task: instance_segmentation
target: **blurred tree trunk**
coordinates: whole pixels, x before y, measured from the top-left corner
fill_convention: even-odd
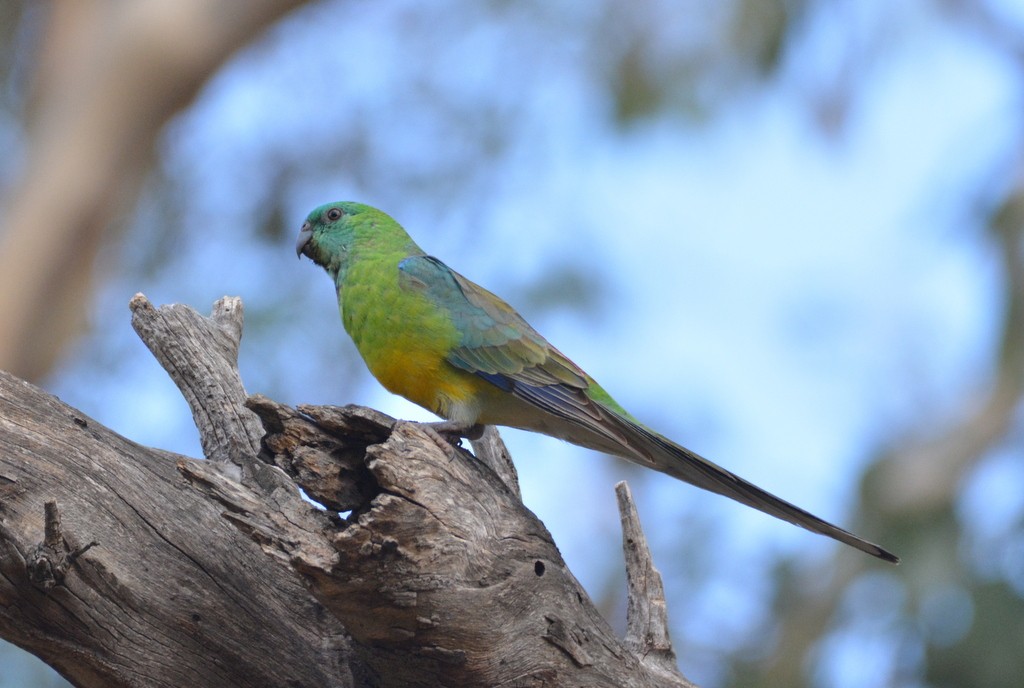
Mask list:
[[[130,210],[150,162],[154,141],[163,124],[194,97],[211,74],[229,55],[302,0],[150,0],[126,3],[115,0],[94,0],[90,2],[50,2],[26,117],[28,138],[22,176],[0,208],[0,368],[29,379],[38,379],[50,369],[71,335],[83,325],[91,291],[92,273],[103,240]]]
[[[179,306],[155,309],[140,295],[132,301],[133,325],[182,390],[192,407],[208,461],[199,461],[135,445],[51,396],[3,372],[0,378],[0,636],[33,652],[78,686],[519,686],[693,686],[678,673],[668,636],[663,591],[625,485],[618,487],[629,583],[629,626],[625,640],[616,638],[563,562],[546,528],[521,504],[514,469],[497,433],[489,430],[469,454],[428,430],[360,407],[287,407],[262,397],[246,397],[236,370],[242,315],[239,299],[219,300],[210,319]],[[297,485],[326,509],[304,500]]]

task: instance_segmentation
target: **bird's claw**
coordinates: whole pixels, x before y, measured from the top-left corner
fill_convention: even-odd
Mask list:
[[[472,440],[476,440],[482,437],[484,430],[484,426],[480,424],[474,424],[468,425],[451,421],[440,421],[442,422],[423,423],[424,426],[428,427],[440,436],[447,438],[449,443],[457,447],[461,446],[461,439],[464,438]]]
[[[420,423],[419,426],[430,439],[434,442],[435,446],[450,459],[454,459],[456,455],[456,448],[460,447],[461,437],[444,434],[436,430],[433,423]]]
[[[455,449],[462,448],[462,438],[466,438],[471,440],[478,439],[483,435],[484,425],[474,424],[469,426],[450,421],[420,423],[421,428],[432,438],[439,448],[454,459]]]

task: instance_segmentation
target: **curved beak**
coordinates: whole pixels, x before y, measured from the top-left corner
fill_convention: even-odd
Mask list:
[[[312,238],[313,232],[311,225],[307,220],[302,226],[298,235],[295,247],[297,257],[300,259],[304,252],[306,247]]]

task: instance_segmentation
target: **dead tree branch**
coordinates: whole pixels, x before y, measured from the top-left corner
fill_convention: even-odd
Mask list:
[[[515,472],[496,432],[474,444],[483,461],[415,425],[360,407],[301,407],[296,410],[260,396],[246,398],[235,368],[242,317],[241,302],[224,298],[207,319],[180,305],[155,309],[140,295],[132,300],[133,324],[189,400],[211,461],[199,461],[135,445],[48,395],[4,373],[0,379],[0,635],[32,651],[80,686],[689,686],[676,669],[665,623],[663,594],[628,496],[624,497],[624,540],[630,572],[630,633],[626,641],[616,638],[562,560],[546,528],[520,501]],[[266,430],[255,447],[257,416]],[[320,507],[303,498],[296,484]]]
[[[46,393],[5,373],[0,373],[0,636],[36,654],[77,686],[102,687],[157,686],[355,686],[348,674],[351,665],[344,627],[316,602],[288,569],[268,565],[267,557],[222,518],[222,509],[188,487],[177,469],[180,463],[214,465],[135,445]],[[50,544],[81,554],[48,584],[39,585],[40,550]],[[60,505],[59,537],[46,536],[54,520],[44,518],[47,502]],[[85,552],[85,544],[100,543]]]

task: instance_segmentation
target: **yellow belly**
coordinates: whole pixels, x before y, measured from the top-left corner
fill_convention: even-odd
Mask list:
[[[397,281],[397,268],[390,264],[379,266],[361,264],[352,269],[342,294],[342,316],[345,326],[374,377],[387,389],[445,418],[462,422],[474,422],[479,412],[478,389],[483,380],[448,363],[445,356],[460,339],[460,334],[446,315],[424,296],[401,289]],[[382,281],[374,279],[374,274],[393,274],[394,278]]]
[[[403,397],[444,418],[469,423],[476,422],[480,407],[479,392],[480,383],[487,384],[475,376],[454,367],[436,352],[414,346],[401,346],[402,342],[392,342],[400,346],[391,346],[364,357],[372,374],[388,391]]]

